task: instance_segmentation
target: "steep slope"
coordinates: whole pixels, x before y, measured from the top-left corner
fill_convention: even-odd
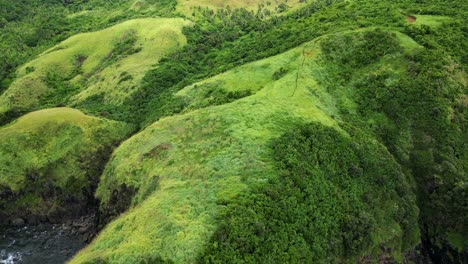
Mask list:
[[[150,68],[157,64],[160,58],[184,45],[185,39],[181,32],[183,26],[188,26],[189,22],[179,18],[168,19],[160,18],[147,18],[126,21],[106,29],[100,31],[75,35],[43,53],[36,59],[22,66],[17,73],[18,77],[0,97],[0,113],[4,114],[9,111],[23,112],[49,106],[64,105],[73,105],[94,96],[102,96],[107,104],[119,104],[134,92],[137,88],[145,72]]]
[[[0,32],[2,36],[0,43],[0,92],[4,91],[16,77],[14,73],[19,66],[35,58],[36,56],[67,38],[79,33],[96,31],[129,19],[153,16],[164,17],[172,17],[177,3],[176,0],[169,0],[165,1],[151,0],[142,1],[136,0],[103,1],[99,0],[80,1],[76,0],[58,1],[53,0],[49,1],[37,0],[2,1],[0,3]]]
[[[225,261],[250,262],[279,261],[299,262],[304,257],[318,261],[337,261],[345,257],[350,262],[365,256],[375,256],[388,253],[388,257],[401,258],[403,253],[417,243],[417,209],[410,182],[395,160],[382,145],[358,129],[340,122],[337,100],[327,91],[326,80],[334,66],[324,63],[321,45],[323,37],[280,55],[240,67],[187,88],[177,94],[187,102],[186,113],[162,119],[131,138],[116,150],[105,170],[97,191],[103,210],[121,209],[121,197],[126,197],[125,205],[133,205],[129,210],[107,226],[93,243],[76,256],[72,263],[107,261],[119,263],[163,260],[181,263],[204,261],[221,263]],[[393,40],[386,47],[397,46],[387,54],[374,57],[371,64],[380,65],[402,57],[395,34],[370,29],[340,34],[357,43],[370,36],[383,36]],[[284,144],[297,136],[298,148],[305,144],[309,147],[297,154]],[[289,206],[299,208],[290,215],[282,215]],[[300,232],[315,233],[315,238],[301,238]],[[263,237],[265,231],[278,232],[276,237]],[[301,132],[300,126],[312,127],[312,132]],[[279,199],[276,209],[271,208],[273,201],[268,199]],[[381,251],[381,245],[391,248],[392,253]],[[265,227],[264,231],[253,229],[251,224]],[[311,171],[305,168],[315,163],[317,167]],[[294,163],[309,156],[309,161]],[[287,201],[297,198],[295,206]],[[291,193],[285,194],[283,188],[290,188]],[[300,188],[310,188],[301,195]],[[336,196],[332,203],[323,203]],[[311,229],[306,232],[304,224]],[[339,230],[348,230],[345,235]],[[273,251],[272,244],[279,248]],[[266,226],[273,219],[272,226]],[[259,242],[268,238],[269,242]]]
[[[98,218],[105,224],[112,220],[93,243],[76,256],[72,263],[308,263],[404,262],[465,263],[468,258],[467,229],[468,147],[466,143],[468,49],[465,1],[455,0],[445,3],[435,0],[370,1],[366,0],[262,1],[148,0],[90,1],[57,1],[54,5],[64,12],[57,16],[56,8],[47,16],[48,5],[38,10],[36,16],[47,18],[43,26],[28,26],[42,20],[36,18],[4,22],[9,13],[0,11],[1,50],[0,93],[8,85],[10,90],[0,96],[0,126],[29,111],[64,105],[80,109],[86,113],[134,124],[142,130],[117,148],[108,162],[113,144],[127,138],[129,128],[122,123],[86,116],[65,108],[34,112],[1,130],[5,142],[0,147],[5,177],[0,184],[0,204],[9,215],[26,207],[43,216],[58,208],[84,205],[94,193],[102,201]],[[77,35],[48,50],[19,69],[17,79],[10,73],[27,59],[77,32],[104,29],[98,32]],[[155,16],[188,16],[195,24],[180,18],[141,18]],[[23,50],[22,58],[12,60],[15,50]],[[33,131],[17,133],[24,125]],[[49,119],[58,119],[61,125],[50,124]],[[14,137],[13,146],[6,140]]]
[[[71,204],[77,206],[69,213],[78,214],[80,210],[86,208],[88,199],[92,197],[93,188],[95,188],[97,179],[113,148],[116,144],[127,136],[130,131],[129,127],[123,123],[87,116],[77,110],[66,108],[53,108],[30,113],[5,126],[0,129],[0,198],[0,206],[3,222],[14,216],[21,216],[29,219],[35,216],[45,216],[65,212]]]

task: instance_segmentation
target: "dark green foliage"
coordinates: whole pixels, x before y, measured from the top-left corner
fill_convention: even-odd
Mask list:
[[[198,107],[201,108],[209,106],[226,104],[234,101],[251,95],[251,93],[249,90],[241,91],[227,91],[220,89],[210,89],[206,91],[204,91],[203,97],[207,98],[203,105],[199,105]]]
[[[0,116],[0,126],[6,125],[7,124],[13,120],[18,118],[26,113],[24,110],[18,109],[14,108],[16,109],[11,109],[9,110],[5,113],[1,115]]]
[[[468,63],[468,46],[466,32],[468,32],[468,26],[466,23],[462,23],[458,21],[452,21],[448,23],[444,23],[438,30],[425,25],[417,26],[412,25],[406,27],[404,32],[413,38],[420,44],[430,49],[442,51],[447,55],[448,55],[467,71]]]
[[[73,94],[73,92],[78,91],[79,87],[72,84],[67,80],[58,74],[54,72],[50,72],[46,75],[45,82],[49,88],[48,92],[41,96],[40,101],[41,108],[44,108],[58,106],[64,106],[68,100]]]
[[[426,47],[406,54],[390,39],[377,32],[371,34],[381,35],[377,38],[370,38],[372,46],[360,45],[360,39],[348,39],[346,47],[350,47],[352,53],[340,48],[341,39],[330,39],[324,49],[324,57],[334,64],[338,64],[329,89],[334,92],[344,88],[354,95],[354,99],[358,104],[358,115],[351,113],[345,106],[341,109],[346,121],[367,128],[370,132],[375,134],[412,176],[418,184],[419,207],[421,211],[420,221],[426,242],[433,249],[428,249],[436,261],[462,262],[462,257],[455,252],[447,242],[449,232],[467,237],[466,216],[468,212],[466,201],[467,164],[466,129],[466,101],[467,88],[460,74],[467,65],[462,63],[466,54],[462,44],[451,45],[448,39],[466,42],[466,37],[459,30],[460,28],[452,24],[451,35],[446,36],[443,30],[426,27],[407,28],[407,31]],[[382,65],[376,64],[384,59],[385,54],[392,56],[393,61]],[[405,69],[398,76],[392,68]],[[332,49],[326,48],[338,44],[338,48]],[[354,63],[355,68],[351,69],[346,66]],[[378,52],[383,48],[390,52]],[[387,43],[395,48],[386,47]],[[381,43],[379,39],[388,39]]]
[[[14,77],[14,70],[38,51],[43,50],[43,46],[47,46],[50,42],[54,43],[59,39],[61,34],[66,34],[65,29],[68,25],[62,14],[64,10],[61,6],[61,1],[52,0],[48,1],[23,0],[14,1],[0,0],[0,21],[4,21],[0,29],[0,93],[8,87]]]
[[[111,57],[121,57],[139,52],[142,49],[134,46],[137,40],[137,36],[135,31],[127,31],[119,40],[115,45],[114,49],[113,49]]]
[[[88,114],[105,117],[106,118],[113,118],[119,120],[126,120],[127,116],[128,109],[124,107],[126,106],[117,107],[113,105],[106,104],[104,98],[104,94],[97,94],[91,96],[87,98],[82,102],[74,106],[76,108],[81,109]]]
[[[380,58],[388,54],[394,53],[402,50],[394,34],[379,29],[368,31],[362,34],[346,34],[342,36],[336,36],[328,38],[321,42],[321,47],[325,58],[340,68],[341,77],[346,80],[349,80],[350,76],[355,72],[357,68],[361,68],[375,62]]]
[[[422,212],[421,221],[425,223],[425,230],[436,247],[444,243],[449,232],[459,233],[468,238],[466,222],[468,213],[468,207],[466,194],[468,178],[467,170],[466,121],[466,110],[461,105],[468,91],[466,86],[455,78],[456,68],[451,72],[448,68],[453,63],[437,50],[426,50],[416,54],[411,58],[413,63],[409,71],[406,87],[412,90],[410,95],[400,99],[399,105],[405,107],[406,113],[405,118],[410,120],[413,137],[413,147],[410,151],[410,167],[416,180],[419,184],[420,206]],[[445,261],[445,252],[438,255]],[[447,260],[454,260],[449,255]]]
[[[278,80],[282,77],[287,74],[288,70],[285,68],[282,67],[274,73],[272,77],[273,80]]]
[[[417,211],[410,184],[391,155],[380,144],[368,139],[366,135],[353,128],[348,128],[350,136],[319,124],[302,125],[292,130],[273,143],[273,154],[280,174],[270,179],[268,184],[254,187],[249,194],[244,194],[224,208],[219,219],[219,227],[213,236],[204,254],[199,258],[199,262],[211,263],[333,263],[345,259],[350,262],[371,252],[379,252],[378,245],[374,244],[383,236],[384,230],[395,224],[399,225],[403,232],[391,237],[392,242],[383,240],[396,251],[403,252],[417,243]],[[389,203],[398,205],[398,209],[388,207]]]
[[[212,83],[197,85],[193,88],[195,93],[194,97],[198,98],[199,102],[192,104],[186,109],[191,110],[212,106],[226,104],[251,95],[253,93],[249,90],[227,91],[219,87],[221,83],[215,82]]]
[[[119,84],[123,82],[128,81],[133,79],[133,76],[131,75],[127,72],[123,72],[120,74],[120,78],[118,84]]]

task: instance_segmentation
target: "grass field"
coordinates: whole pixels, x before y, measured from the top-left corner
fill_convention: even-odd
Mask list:
[[[185,88],[176,94],[186,100],[188,106],[184,114],[165,118],[148,127],[125,142],[115,151],[102,177],[97,193],[104,207],[110,202],[113,192],[124,186],[137,191],[132,201],[133,207],[107,226],[93,243],[79,253],[70,263],[102,260],[114,263],[144,262],[150,256],[180,263],[193,263],[204,247],[217,227],[216,217],[225,204],[232,202],[242,193],[248,192],[252,186],[260,185],[278,176],[273,164],[269,142],[287,131],[297,123],[318,122],[325,126],[334,128],[346,136],[339,126],[340,117],[337,110],[338,101],[321,85],[329,72],[321,57],[320,40],[316,40],[274,57],[251,63]],[[215,96],[221,92],[250,91],[249,95],[229,103],[218,105]],[[381,237],[374,237],[376,241],[398,239],[402,232],[393,225],[382,226]],[[355,34],[350,32],[343,35]]]
[[[147,70],[156,65],[161,57],[185,45],[185,38],[181,32],[183,26],[188,26],[189,22],[179,18],[170,19],[160,18],[146,18],[130,20],[100,31],[75,35],[43,53],[37,58],[21,67],[18,71],[18,78],[0,98],[0,113],[12,108],[29,109],[37,107],[40,97],[61,88],[51,86],[48,75],[53,74],[59,77],[61,83],[75,88],[61,96],[63,98],[62,104],[77,103],[93,95],[102,94],[109,103],[118,104],[132,93],[136,88]],[[68,103],[66,99],[73,95]]]

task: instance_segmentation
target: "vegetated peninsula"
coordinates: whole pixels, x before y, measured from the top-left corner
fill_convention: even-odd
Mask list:
[[[170,0],[32,0],[0,1],[0,231],[23,225],[60,224],[64,229],[79,227],[72,235],[88,243],[68,261],[74,263],[468,263],[468,135],[467,131],[468,81],[468,4],[464,1],[408,0],[386,1],[354,0],[255,0],[242,1]]]

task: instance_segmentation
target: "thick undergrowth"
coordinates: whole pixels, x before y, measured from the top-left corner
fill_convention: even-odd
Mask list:
[[[250,193],[244,193],[220,211],[217,228],[206,250],[199,258],[200,263],[327,263],[342,262],[353,263],[366,259],[373,262],[383,257],[391,260],[402,261],[404,252],[411,250],[418,242],[419,238],[417,224],[418,211],[411,181],[402,171],[399,165],[381,144],[351,126],[345,129],[349,132],[341,132],[317,123],[298,126],[272,142],[273,154],[279,174],[266,183],[252,188]]]

